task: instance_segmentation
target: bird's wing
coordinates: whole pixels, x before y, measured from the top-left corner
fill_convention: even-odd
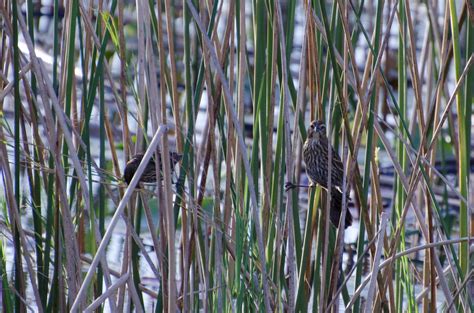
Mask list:
[[[337,152],[332,147],[332,180],[333,188],[335,187],[340,189],[342,194],[343,174],[344,176],[343,165],[343,164]]]

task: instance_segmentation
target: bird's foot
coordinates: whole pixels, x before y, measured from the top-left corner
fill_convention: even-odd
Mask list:
[[[288,191],[297,187],[294,183],[290,182],[286,182],[285,185],[285,191],[288,192]]]
[[[287,192],[292,189],[297,188],[310,188],[314,186],[315,185],[303,185],[295,184],[291,182],[286,182],[285,185],[285,191],[287,191]]]

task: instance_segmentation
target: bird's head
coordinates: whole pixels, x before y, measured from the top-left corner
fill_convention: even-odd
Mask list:
[[[170,156],[171,166],[173,169],[175,165],[181,160],[183,155],[176,152],[170,152]]]
[[[318,120],[314,120],[316,121],[312,121],[308,129],[307,135],[308,139],[317,140],[326,137],[326,128],[325,124],[322,121]]]

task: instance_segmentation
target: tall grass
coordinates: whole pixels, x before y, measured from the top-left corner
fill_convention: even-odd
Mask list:
[[[1,6],[0,155],[2,244],[0,251],[3,310],[8,312],[41,311],[242,311],[392,311],[472,311],[472,268],[469,250],[472,233],[472,139],[473,33],[472,8],[464,1],[433,2],[393,1],[191,1],[98,2],[90,6],[82,1],[53,2],[52,18],[37,17],[33,1],[4,1]],[[301,152],[310,120],[325,120],[331,144],[344,162],[344,193],[350,194],[350,202],[344,201],[342,214],[352,214],[357,222],[348,229],[329,223],[330,196],[320,187],[285,191],[285,182],[307,183]],[[151,187],[135,189],[146,162],[161,152],[163,182]],[[126,160],[139,151],[146,155],[129,187],[121,179]],[[168,158],[173,149],[184,155],[177,169],[171,168]],[[47,19],[51,24],[46,32],[37,26]]]

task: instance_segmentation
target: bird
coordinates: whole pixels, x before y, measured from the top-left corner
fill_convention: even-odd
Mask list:
[[[143,158],[144,154],[142,153],[138,153],[133,156],[126,164],[124,172],[123,179],[129,185]],[[145,168],[139,181],[145,183],[152,183],[157,181],[155,165],[155,160],[153,156],[149,161]],[[174,172],[174,168],[177,163],[182,159],[182,154],[175,152],[170,151],[170,165],[172,172]],[[160,159],[160,180],[164,179],[163,178],[162,171],[161,155],[158,150],[158,154]],[[138,183],[136,188],[140,188]]]
[[[316,120],[311,122],[307,132],[307,137],[303,147],[303,158],[306,165],[306,172],[311,182],[310,186],[296,185],[290,182],[285,185],[287,190],[298,187],[311,187],[318,184],[328,191],[328,139],[326,135],[326,126],[321,120]],[[337,228],[339,226],[339,222],[342,209],[343,183],[343,165],[339,155],[331,145],[332,153],[331,188],[331,195],[330,218],[331,223]],[[352,224],[352,217],[349,209],[346,214],[345,223],[345,229]]]

